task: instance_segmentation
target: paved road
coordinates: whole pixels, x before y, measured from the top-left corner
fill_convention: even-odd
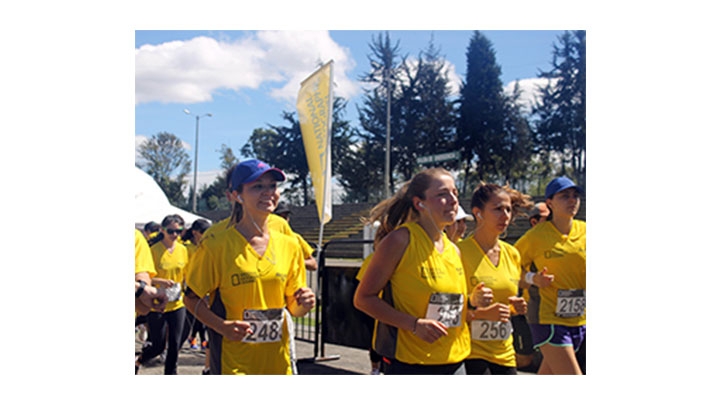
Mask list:
[[[319,347],[317,357],[315,357],[313,343],[298,341],[296,343],[299,373],[306,375],[356,375],[369,374],[370,370],[369,356],[367,351],[343,346],[325,344],[324,354]],[[203,351],[190,349],[189,345],[186,341],[181,349],[178,361],[178,375],[200,375],[204,366],[205,356]],[[164,365],[157,357],[147,365],[140,368],[138,375],[163,375]],[[141,343],[136,337],[135,347],[137,353],[141,347]]]
[[[301,375],[367,375],[371,372],[368,351],[344,346],[328,344],[324,344],[324,353],[319,347],[317,358],[315,354],[315,344],[297,340],[296,347],[298,354],[298,370]],[[200,375],[204,366],[205,356],[202,351],[190,349],[189,345],[186,341],[181,349],[178,361],[178,374],[185,375]],[[163,375],[163,363],[156,358],[148,365],[140,368],[138,375]],[[136,337],[136,352],[140,351],[141,343]],[[533,374],[519,371],[518,374]]]

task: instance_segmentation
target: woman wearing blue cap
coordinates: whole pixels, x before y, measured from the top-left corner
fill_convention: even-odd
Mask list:
[[[521,265],[523,269],[520,287],[530,286],[530,299],[526,316],[532,332],[534,347],[542,352],[543,359],[537,374],[583,374],[575,355],[585,339],[586,329],[585,303],[586,299],[586,222],[575,219],[580,206],[581,189],[570,179],[564,176],[552,180],[545,189],[545,201],[550,213],[547,220],[532,228],[516,242],[515,246],[521,254]],[[529,272],[533,263],[538,272]]]
[[[289,315],[302,317],[315,305],[315,294],[306,284],[305,269],[302,251],[295,237],[286,235],[268,227],[268,217],[275,209],[279,199],[278,182],[286,180],[283,172],[255,159],[238,163],[233,170],[231,178],[233,206],[229,227],[215,232],[203,240],[188,267],[185,302],[189,310],[210,329],[211,358],[210,363],[211,374],[293,374],[290,347],[292,329],[288,326]],[[210,294],[210,303],[198,298]]]

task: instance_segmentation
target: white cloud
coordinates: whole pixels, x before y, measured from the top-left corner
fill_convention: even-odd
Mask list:
[[[512,94],[516,83],[519,83],[519,87],[521,92],[521,95],[518,101],[524,110],[524,112],[529,112],[533,104],[538,102],[540,98],[540,92],[538,91],[538,87],[543,87],[547,85],[549,79],[541,78],[530,78],[528,79],[522,79],[510,82],[504,88],[505,94]]]
[[[190,103],[211,101],[214,92],[225,90],[257,89],[264,84],[278,83],[279,87],[270,88],[271,97],[286,100],[295,100],[301,82],[315,70],[318,62],[334,61],[335,94],[348,99],[359,92],[359,86],[345,74],[356,65],[349,50],[338,45],[330,37],[328,31],[260,31],[232,42],[200,36],[187,41],[174,41],[156,45],[143,45],[135,51],[136,104],[156,101],[161,102]]]
[[[460,93],[460,89],[462,80],[456,72],[455,65],[448,61],[443,59],[443,64],[441,72],[447,75],[448,81],[448,85],[450,89],[450,97],[458,97]],[[409,68],[413,75],[416,74],[419,62],[417,58],[413,57],[408,57],[406,60],[408,64]],[[407,83],[409,79],[405,78],[400,78]]]
[[[148,141],[148,137],[147,137],[143,135],[135,135],[135,159],[136,163],[137,163],[143,160],[139,153],[140,148],[144,143]]]

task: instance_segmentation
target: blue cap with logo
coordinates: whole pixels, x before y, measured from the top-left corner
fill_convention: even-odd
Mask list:
[[[570,179],[564,176],[553,179],[547,186],[545,192],[545,199],[551,198],[555,194],[569,188],[574,188],[578,190],[578,192],[583,193],[582,189],[578,186]]]
[[[268,172],[272,173],[276,181],[284,181],[286,178],[285,174],[279,169],[271,167],[266,163],[257,159],[251,159],[237,164],[233,171],[231,178],[231,185],[234,190],[238,189],[241,185],[253,182],[255,181],[264,174]]]

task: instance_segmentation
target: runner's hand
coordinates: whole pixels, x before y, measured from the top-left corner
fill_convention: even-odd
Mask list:
[[[310,288],[306,287],[302,287],[297,290],[294,294],[294,298],[299,305],[307,309],[312,309],[315,304],[315,294]]]
[[[535,275],[533,279],[534,284],[539,288],[546,287],[550,286],[554,279],[554,274],[547,274],[547,268],[543,266],[543,270]]]
[[[475,307],[485,307],[490,305],[493,301],[494,297],[492,289],[485,286],[483,282],[480,282],[474,289],[470,298],[470,304]]]
[[[509,301],[510,305],[514,308],[516,314],[523,315],[527,313],[527,304],[524,298],[520,297],[509,297]]]
[[[438,339],[444,336],[448,336],[447,328],[440,322],[431,319],[419,318],[415,325],[415,330],[414,334],[423,340],[429,343],[433,343]]]
[[[249,323],[237,320],[225,320],[220,331],[221,334],[227,339],[231,341],[240,341],[253,332]]]

